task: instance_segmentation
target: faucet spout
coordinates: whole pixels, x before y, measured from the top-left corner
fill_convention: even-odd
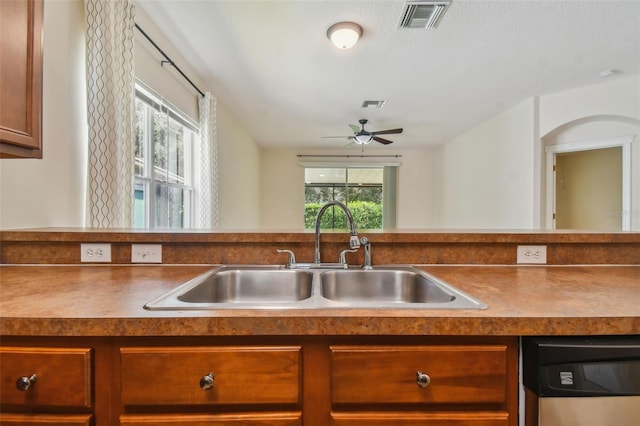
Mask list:
[[[356,249],[360,247],[360,241],[358,237],[356,228],[352,213],[351,212],[346,205],[338,201],[333,200],[325,203],[318,213],[315,224],[315,240],[314,263],[319,264],[321,263],[320,252],[320,229],[321,219],[327,209],[332,206],[336,206],[340,208],[344,211],[349,223],[351,236],[350,239],[350,249]]]

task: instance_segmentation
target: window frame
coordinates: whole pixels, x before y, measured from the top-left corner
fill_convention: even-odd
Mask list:
[[[165,100],[157,93],[140,81],[136,81],[135,88],[135,103],[140,102],[145,105],[145,111],[142,150],[143,158],[143,175],[138,174],[134,166],[134,186],[133,190],[134,204],[134,227],[138,229],[156,229],[161,228],[182,229],[191,228],[194,223],[194,214],[195,192],[194,186],[195,174],[195,157],[196,145],[199,140],[199,125],[176,107]],[[168,179],[162,180],[156,178],[156,167],[154,163],[154,126],[156,113],[164,114],[167,119],[167,129],[165,139],[165,145],[171,136],[169,120],[173,120],[184,129],[189,131],[183,131],[183,155],[184,161],[183,168],[184,183],[172,182]],[[181,205],[182,212],[181,216],[182,222],[179,226],[172,225],[166,226],[157,226],[156,209],[157,191],[163,186],[169,188],[177,188],[182,191],[183,201]],[[144,226],[135,223],[136,193],[138,189],[142,189],[144,196],[143,202],[144,208]],[[165,170],[166,174],[170,174],[169,170]],[[133,160],[137,162],[135,155]]]
[[[334,194],[333,199],[335,199],[335,187],[344,191],[346,206],[351,201],[348,199],[349,189],[367,186],[374,188],[379,188],[381,192],[381,200],[380,204],[382,212],[382,217],[380,228],[370,228],[373,229],[383,229],[391,227],[395,227],[396,222],[397,190],[396,185],[398,164],[362,163],[353,164],[351,163],[339,164],[333,163],[329,164],[325,163],[301,163],[303,169],[303,211],[306,219],[306,207],[307,202],[306,189],[310,187],[315,187],[334,188]],[[345,169],[345,182],[335,183],[307,183],[306,178],[306,169]],[[382,183],[378,184],[366,184],[362,185],[349,182],[349,169],[362,169],[364,168],[375,169],[381,169],[382,173]],[[390,180],[388,170],[393,169],[392,177]]]

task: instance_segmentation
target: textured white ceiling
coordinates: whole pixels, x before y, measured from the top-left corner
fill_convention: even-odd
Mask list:
[[[453,0],[437,30],[397,29],[404,1],[338,1],[300,0],[296,1],[138,0],[139,4],[182,52],[207,85],[247,128],[259,145],[267,147],[342,148],[346,141],[321,136],[351,134],[348,126],[363,118],[369,118],[368,131],[404,127],[404,134],[389,136],[395,149],[412,148],[445,142],[528,98],[601,82],[600,72],[606,69],[619,70],[613,77],[640,73],[640,0],[623,1]],[[327,28],[338,21],[356,21],[365,29],[362,39],[351,50],[338,50],[326,37]],[[388,100],[382,109],[361,109],[363,100]]]

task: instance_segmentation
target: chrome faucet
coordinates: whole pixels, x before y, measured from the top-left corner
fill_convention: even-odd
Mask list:
[[[316,218],[315,227],[315,241],[314,264],[321,264],[320,249],[320,225],[322,216],[329,207],[334,206],[338,206],[344,211],[349,222],[351,232],[350,243],[350,249],[356,249],[360,247],[360,241],[358,237],[354,220],[351,212],[346,205],[338,201],[333,200],[325,203],[318,213]]]

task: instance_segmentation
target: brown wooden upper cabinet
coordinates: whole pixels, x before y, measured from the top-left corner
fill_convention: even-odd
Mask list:
[[[42,41],[43,19],[43,0],[1,0],[0,5],[0,158],[42,158]]]

